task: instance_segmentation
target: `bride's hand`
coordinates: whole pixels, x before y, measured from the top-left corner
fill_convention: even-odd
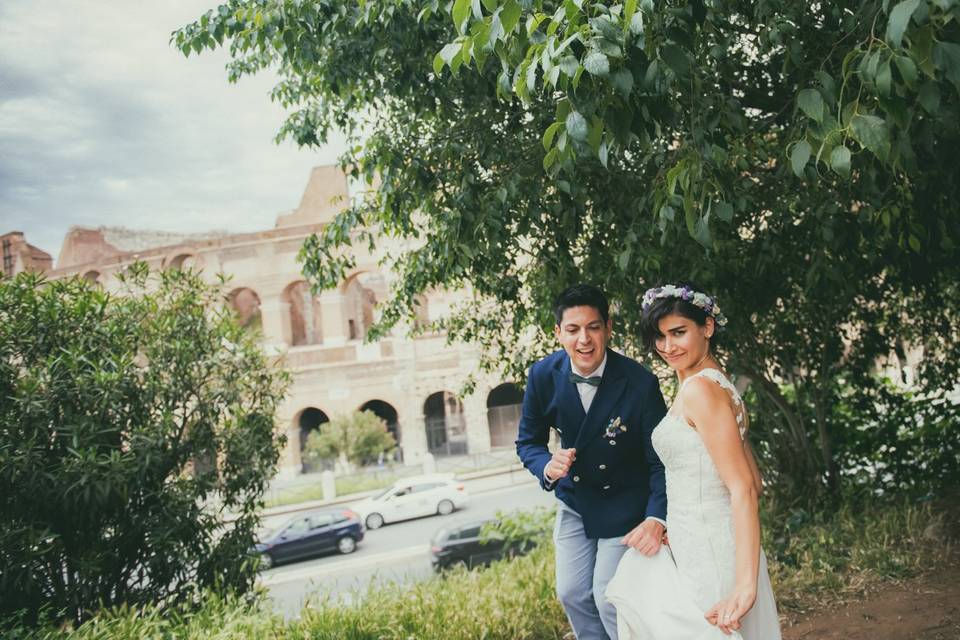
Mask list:
[[[737,587],[731,595],[715,604],[704,616],[710,623],[720,628],[723,633],[730,635],[732,631],[739,630],[741,626],[741,619],[752,607],[756,599],[756,586],[751,586]]]

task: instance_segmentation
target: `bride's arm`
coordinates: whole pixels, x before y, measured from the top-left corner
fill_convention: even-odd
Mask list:
[[[714,382],[700,377],[689,382],[684,399],[685,414],[694,424],[722,480],[730,492],[736,551],[736,582],[734,591],[707,612],[706,617],[727,633],[740,627],[740,620],[752,607],[756,598],[760,551],[760,538],[757,483],[740,436],[739,429],[726,392]]]

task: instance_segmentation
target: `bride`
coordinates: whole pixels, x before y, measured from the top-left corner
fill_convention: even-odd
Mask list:
[[[664,545],[650,557],[630,548],[624,555],[605,595],[617,608],[619,640],[705,640],[717,638],[744,640],[779,640],[781,636],[775,602],[760,541],[758,498],[761,487],[759,471],[745,436],[749,421],[741,398],[711,353],[711,345],[727,321],[713,298],[687,283],[649,289],[643,297],[641,327],[645,344],[676,371],[680,386],[672,407],[652,433],[653,446],[665,466],[668,507]]]

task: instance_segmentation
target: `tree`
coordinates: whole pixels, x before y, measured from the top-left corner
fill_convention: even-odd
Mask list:
[[[321,430],[311,432],[306,441],[304,453],[312,461],[337,460],[358,465],[370,464],[378,460],[382,454],[390,453],[396,446],[396,441],[388,429],[385,421],[369,410],[364,410],[337,417],[322,426]]]
[[[550,302],[559,289],[577,280],[597,282],[616,300],[620,346],[636,354],[641,292],[658,281],[692,278],[719,296],[732,320],[726,340],[730,369],[755,381],[766,460],[783,484],[812,499],[840,487],[844,424],[830,411],[850,388],[875,389],[875,362],[911,344],[922,345],[927,356],[917,378],[920,398],[933,399],[957,373],[957,245],[960,240],[960,171],[951,156],[958,141],[960,13],[956,0],[853,1],[833,3],[626,0],[622,3],[536,0],[371,1],[232,0],[173,34],[172,41],[187,54],[230,43],[230,80],[276,67],[280,77],[272,97],[292,112],[277,137],[316,146],[336,127],[351,141],[342,163],[371,187],[365,199],[307,241],[300,255],[315,287],[334,287],[353,266],[350,245],[390,237],[386,266],[400,275],[373,338],[415,314],[416,297],[431,289],[470,287],[474,298],[439,323],[452,339],[477,341],[489,355],[486,365],[511,367],[515,376],[550,346]],[[540,327],[539,340],[517,340],[532,326]]]
[[[81,277],[50,281],[28,272],[0,282],[0,594],[0,611],[7,620],[17,611],[29,621],[48,616],[83,621],[99,608],[121,603],[186,602],[197,590],[211,588],[243,592],[252,587],[256,568],[246,555],[254,540],[265,484],[275,471],[282,439],[274,427],[274,415],[286,378],[267,361],[255,340],[239,326],[219,287],[205,285],[197,274],[174,270],[151,274],[141,262],[121,275],[122,293],[110,295]]]

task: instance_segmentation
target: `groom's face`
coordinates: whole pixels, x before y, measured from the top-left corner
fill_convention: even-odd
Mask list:
[[[612,322],[609,318],[605,323],[596,307],[578,306],[566,309],[563,313],[560,324],[555,327],[555,335],[569,356],[574,367],[584,375],[590,375],[602,363],[612,330]]]

